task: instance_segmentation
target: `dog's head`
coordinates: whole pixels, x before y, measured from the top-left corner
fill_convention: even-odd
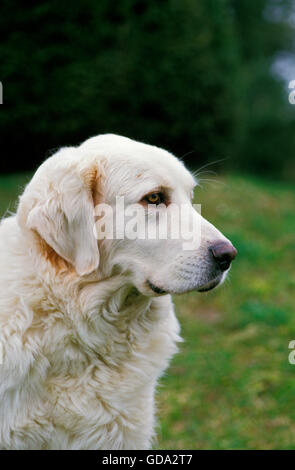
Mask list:
[[[19,224],[23,229],[32,231],[40,237],[46,247],[81,277],[98,270],[103,277],[120,273],[127,276],[129,281],[144,295],[155,295],[165,293],[179,293],[194,289],[205,291],[221,284],[237,252],[231,243],[195,210],[192,204],[192,195],[196,182],[190,173],[179,160],[165,150],[115,135],[101,135],[88,140],[78,147],[71,147],[62,149],[42,164],[20,198],[18,213]]]

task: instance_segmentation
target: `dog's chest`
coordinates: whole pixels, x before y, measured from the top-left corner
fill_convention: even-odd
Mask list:
[[[96,356],[84,351],[76,344],[69,343],[66,349],[60,350],[56,347],[48,353],[52,366],[46,381],[46,389],[47,399],[50,404],[54,430],[50,447],[57,448],[63,442],[63,448],[116,448],[133,446],[136,441],[137,447],[149,446],[149,442],[153,433],[154,419],[154,392],[157,380],[167,366],[170,358],[176,350],[177,333],[174,312],[167,312],[165,321],[159,323],[157,330],[143,336],[141,342],[136,342],[123,350],[120,341],[117,345],[112,341],[109,345],[105,344],[96,350]],[[115,354],[116,345],[118,348],[119,354]]]

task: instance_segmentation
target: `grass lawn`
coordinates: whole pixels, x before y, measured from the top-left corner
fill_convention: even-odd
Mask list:
[[[157,448],[170,449],[280,449],[295,448],[295,366],[288,363],[288,344],[295,336],[295,313],[294,309],[295,273],[295,188],[281,183],[274,183],[246,177],[232,175],[220,178],[216,184],[207,184],[196,190],[195,202],[202,203],[202,213],[233,241],[239,252],[228,279],[222,287],[206,294],[192,293],[175,297],[177,313],[182,326],[182,335],[185,340],[166,375],[162,379],[157,395],[159,420]],[[28,175],[0,177],[0,215],[8,208],[13,211],[16,195],[28,180]]]

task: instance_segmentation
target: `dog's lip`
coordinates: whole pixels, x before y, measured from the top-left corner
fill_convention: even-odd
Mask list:
[[[156,293],[159,294],[165,294],[168,292],[156,286],[150,281],[148,279],[147,283],[151,290]]]
[[[213,289],[220,283],[221,279],[218,277],[219,278],[215,278],[202,286],[196,290],[201,293],[209,291]],[[155,285],[149,280],[147,280],[147,283],[150,289],[157,294],[165,294],[170,293],[166,290],[164,290]]]
[[[196,290],[198,290],[198,292],[206,292],[211,290],[217,286],[220,282],[220,280],[219,278],[215,278],[202,286]]]

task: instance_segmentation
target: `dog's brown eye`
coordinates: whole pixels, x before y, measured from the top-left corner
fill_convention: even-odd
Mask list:
[[[157,193],[152,193],[146,196],[144,199],[148,204],[155,204],[157,205],[164,202],[164,197],[163,193],[159,192]]]

